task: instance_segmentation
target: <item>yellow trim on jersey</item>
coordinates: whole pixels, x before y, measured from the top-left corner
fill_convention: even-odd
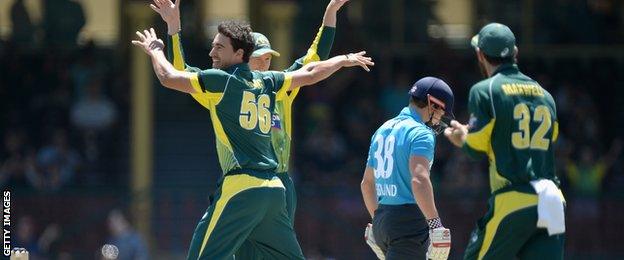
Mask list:
[[[211,103],[216,100],[220,100],[223,95],[223,93],[215,93],[205,92],[203,91],[199,82],[199,78],[198,73],[194,73],[190,80],[193,88],[196,92],[197,93],[191,93],[191,96],[199,103],[204,107],[209,110],[211,106]]]
[[[491,192],[493,192],[510,184],[511,184],[511,182],[500,174],[497,170],[496,163],[496,157],[494,153],[490,142],[489,146],[489,150],[487,153],[489,160],[489,178],[490,188]]]
[[[497,171],[496,162],[496,157],[493,150],[491,142],[491,135],[496,119],[491,119],[482,129],[476,132],[468,134],[466,140],[466,144],[471,148],[477,151],[486,153],[489,159],[489,178],[490,188],[492,192],[497,190],[508,185],[511,182],[505,178]]]
[[[306,55],[303,60],[303,64],[305,65],[311,62],[320,60],[320,58],[317,52],[318,48],[318,45],[320,41],[324,27],[323,25],[322,25],[319,30],[306,54]]]
[[[283,102],[283,108],[282,115],[280,115],[282,122],[285,122],[284,129],[289,137],[292,137],[292,99],[286,99],[282,101],[277,101],[279,102]]]
[[[318,45],[320,41],[323,32],[324,26],[322,24],[316,36],[303,59],[303,64],[304,66],[312,62],[319,61],[320,61],[320,58],[318,54]],[[299,92],[300,88],[294,88],[296,89],[292,90],[288,97],[291,101],[291,104],[294,99],[295,99]]]
[[[191,93],[192,98],[194,99],[201,105],[205,108],[208,109],[210,109],[210,99],[207,94],[203,93]]]
[[[555,121],[554,124],[553,128],[552,141],[553,143],[557,141],[559,133],[559,128],[558,121]]]
[[[192,86],[196,93],[203,93],[203,91],[199,82],[199,74],[197,73],[193,73],[193,74],[191,77],[190,82]]]
[[[483,258],[489,249],[496,234],[499,225],[503,220],[506,217],[513,213],[522,209],[537,205],[538,197],[536,194],[529,194],[512,191],[496,195],[494,201],[494,210],[493,215],[486,225],[483,243],[479,252],[478,259],[483,259]]]
[[[190,93],[193,99],[194,99],[200,104],[207,109],[210,109],[210,104],[212,100],[216,99],[220,99],[221,95],[213,93],[204,93],[199,82],[199,78],[197,73],[191,78],[191,84],[196,93]],[[178,33],[172,35],[173,61],[174,68],[178,70],[185,70],[185,63],[183,58],[181,46],[180,37]]]
[[[207,94],[203,92],[199,83],[198,74],[196,73],[192,76],[191,80],[191,84],[196,93],[191,93],[192,98],[194,99],[205,108],[210,109],[210,99]]]
[[[181,51],[181,47],[179,35],[177,32],[176,34],[172,35],[173,61],[174,68],[178,70],[185,70],[185,66],[182,53]]]
[[[284,81],[280,89],[277,93],[276,95],[276,99],[283,99],[288,96],[287,95],[292,83],[292,75],[290,75],[287,73],[285,73],[284,76]]]
[[[488,123],[480,130],[476,132],[467,134],[466,143],[471,148],[475,150],[487,153],[491,150],[490,139],[491,141],[491,135],[496,119],[491,119],[489,123]]]
[[[225,177],[222,185],[220,198],[216,202],[214,211],[210,220],[199,253],[200,257],[207,244],[208,240],[229,200],[241,192],[249,189],[265,187],[268,188],[285,188],[277,176],[270,180],[266,180],[245,174],[229,175]]]
[[[226,134],[218,116],[216,112],[216,106],[213,101],[209,103],[210,106],[209,111],[210,109],[211,120],[213,124],[213,128],[216,136],[219,141],[226,146],[229,150],[233,152],[232,146],[227,135]]]
[[[291,102],[294,101],[294,100],[298,94],[300,89],[302,88],[299,87],[294,89],[290,92],[291,93],[287,95],[288,99],[292,100],[291,101]]]

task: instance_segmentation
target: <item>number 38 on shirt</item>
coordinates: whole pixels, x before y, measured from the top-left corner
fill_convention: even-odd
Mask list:
[[[393,157],[395,138],[393,135],[389,135],[385,139],[383,135],[376,136],[377,148],[374,154],[377,164],[374,170],[374,174],[375,178],[381,178],[386,179],[390,177],[392,173],[394,164],[394,159]]]

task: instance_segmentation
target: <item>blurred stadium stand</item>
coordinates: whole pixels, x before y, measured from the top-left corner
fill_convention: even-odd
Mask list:
[[[428,74],[444,78],[454,89],[457,101],[455,113],[462,122],[468,119],[465,109],[469,86],[481,79],[474,56],[466,38],[486,22],[497,21],[510,25],[517,34],[520,49],[519,64],[524,73],[533,77],[555,96],[561,128],[557,155],[558,171],[568,203],[567,216],[566,259],[623,259],[619,228],[624,224],[624,173],[620,146],[624,124],[624,4],[614,0],[517,1],[465,0],[473,8],[467,32],[457,31],[460,36],[451,37],[438,30],[446,24],[440,12],[457,10],[436,9],[446,1],[412,0],[378,1],[350,1],[340,15],[333,55],[365,49],[375,58],[377,65],[369,74],[354,70],[341,71],[318,87],[303,90],[295,106],[293,172],[298,194],[296,229],[305,255],[310,259],[373,259],[373,255],[362,239],[363,227],[369,220],[361,198],[359,187],[371,134],[384,121],[396,113],[407,100],[405,94],[413,81]],[[85,25],[103,29],[103,36],[92,30],[90,34],[62,33],[77,46],[49,42],[47,27],[40,26],[55,6],[64,0],[40,1],[24,0],[24,9],[7,0],[0,4],[0,113],[0,134],[3,142],[0,151],[0,186],[13,192],[15,230],[23,222],[17,240],[32,247],[37,259],[100,259],[99,249],[113,236],[107,221],[111,210],[121,207],[133,220],[132,201],[140,200],[151,205],[149,238],[143,235],[152,259],[180,259],[184,257],[195,225],[203,213],[220,174],[208,112],[186,95],[163,88],[154,81],[153,170],[151,194],[132,193],[131,136],[132,77],[129,40],[136,28],[128,28],[124,10],[129,2],[147,5],[147,1],[113,1],[114,23],[106,20],[100,28],[91,11],[94,1],[75,1],[83,5]],[[488,191],[486,161],[472,161],[439,137],[433,174],[437,202],[444,223],[453,230],[452,259],[460,259],[475,221],[485,212]],[[205,68],[210,64],[201,10],[202,0],[183,0],[184,47],[189,64]],[[292,53],[303,55],[318,27],[324,6],[317,1],[284,1],[299,8],[291,25]],[[102,118],[89,128],[72,119],[73,108],[95,90],[98,94],[97,108],[115,112],[112,120]],[[272,30],[261,7],[275,0],[247,0],[252,26],[261,33]],[[166,28],[157,16],[151,22],[162,36]],[[80,19],[66,19],[68,23],[80,24]],[[9,20],[20,21],[11,30]],[[39,7],[39,18],[31,12]]]

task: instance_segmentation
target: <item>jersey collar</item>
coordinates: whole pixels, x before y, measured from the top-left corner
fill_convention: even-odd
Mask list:
[[[248,63],[241,63],[230,66],[224,70],[227,72],[232,73],[236,70],[238,69],[240,71],[250,71],[250,69]]]
[[[503,71],[510,70],[518,71],[519,69],[517,64],[513,63],[504,63],[506,64],[501,64],[495,71],[492,75],[495,75]]]
[[[416,110],[415,109],[408,106],[403,108],[399,115],[402,116],[407,116],[411,117],[418,122],[423,122],[420,116]]]

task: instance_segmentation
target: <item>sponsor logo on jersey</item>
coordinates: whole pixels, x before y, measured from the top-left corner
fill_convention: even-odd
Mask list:
[[[271,127],[274,128],[282,130],[281,124],[281,120],[278,114],[273,114],[272,116]]]
[[[475,115],[471,113],[468,125],[469,130],[472,129],[474,129],[476,127],[477,119]]]
[[[261,79],[253,79],[253,81],[247,81],[248,85],[255,89],[258,89],[263,87],[263,83]]]

